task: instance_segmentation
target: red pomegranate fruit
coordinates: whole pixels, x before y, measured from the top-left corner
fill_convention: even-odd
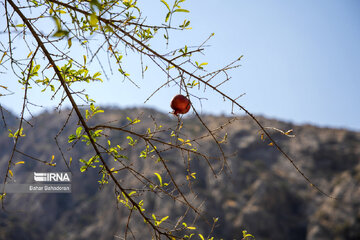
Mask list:
[[[174,115],[182,114],[186,114],[189,111],[190,107],[191,104],[189,99],[188,98],[184,96],[179,94],[174,97],[171,102],[171,107],[174,111],[173,112]]]

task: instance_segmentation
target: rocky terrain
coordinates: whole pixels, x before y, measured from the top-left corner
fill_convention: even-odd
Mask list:
[[[186,195],[190,197],[197,193],[196,198],[192,200],[193,205],[200,206],[206,219],[219,218],[212,234],[216,239],[241,239],[244,228],[260,240],[272,239],[281,240],[324,240],[335,239],[360,240],[360,133],[341,129],[321,128],[309,125],[296,126],[290,123],[259,117],[259,121],[265,126],[287,131],[292,128],[296,137],[289,137],[276,130],[269,129],[282,148],[294,159],[296,164],[313,183],[337,200],[327,197],[315,190],[273,146],[268,146],[268,139],[261,140],[261,133],[249,117],[202,116],[202,119],[211,130],[230,121],[232,123],[223,127],[218,137],[228,135],[223,146],[224,152],[228,156],[226,168],[216,179],[207,163],[202,159],[191,160],[191,170],[197,173],[190,190],[187,185],[186,176],[186,162],[180,152],[174,149],[167,151],[164,155],[172,172]],[[5,209],[0,211],[0,239],[122,239],[128,216],[128,210],[117,203],[112,183],[101,187],[98,182],[101,177],[98,169],[90,169],[84,173],[80,172],[79,158],[87,159],[92,156],[92,151],[85,144],[80,142],[74,145],[68,143],[68,136],[75,133],[78,123],[75,117],[70,118],[66,127],[62,130],[64,124],[67,120],[70,111],[64,109],[61,113],[47,112],[35,117],[24,124],[24,132],[27,136],[19,139],[19,149],[24,153],[42,160],[50,161],[53,154],[55,157],[56,167],[50,167],[19,153],[15,154],[14,160],[26,162],[13,168],[13,181],[24,183],[31,181],[34,171],[68,171],[54,138],[61,131],[57,139],[66,160],[73,159],[70,168],[72,172],[72,194],[8,194],[4,202]],[[128,123],[126,117],[142,119],[136,131],[145,132],[147,128],[153,128],[155,123],[167,130],[177,127],[176,117],[149,109],[105,109],[105,113],[93,119],[92,123],[107,123],[119,126]],[[175,221],[187,209],[168,198],[151,194],[143,194],[146,212],[156,211],[162,216],[171,215],[170,221]],[[16,129],[19,121],[5,110],[5,122],[0,118],[0,176],[2,182],[13,145],[13,139],[8,137],[7,128]],[[152,173],[158,168],[152,159],[139,158],[140,145],[124,150],[128,157],[126,161],[147,176],[157,179]],[[187,140],[206,134],[206,129],[195,117],[190,115],[183,119],[182,131]],[[197,141],[198,150],[214,157],[219,156],[219,151],[214,141],[209,137]],[[133,234],[139,239],[149,239],[149,232],[141,230],[143,223],[135,217],[130,225]],[[124,133],[113,131],[107,133],[112,143],[126,146],[128,141]],[[127,186],[141,187],[130,174],[123,174],[120,181]],[[204,221],[198,220],[194,224],[205,236],[211,228]],[[222,167],[222,162],[210,160],[217,173]],[[193,221],[193,216],[188,216],[187,221]]]

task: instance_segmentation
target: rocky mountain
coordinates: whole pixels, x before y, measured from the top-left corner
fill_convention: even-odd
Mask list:
[[[295,163],[311,181],[323,191],[336,199],[329,198],[312,188],[281,153],[271,146],[266,138],[262,140],[259,130],[250,118],[242,116],[235,117],[202,115],[202,120],[209,129],[221,128],[215,137],[224,137],[223,151],[228,156],[226,168],[216,177],[206,161],[201,158],[194,158],[188,163],[183,153],[174,148],[163,153],[171,172],[185,194],[195,206],[200,206],[205,219],[219,218],[212,234],[216,239],[241,239],[244,228],[258,239],[297,240],[360,239],[360,133],[341,129],[321,128],[309,125],[297,126],[289,123],[258,117],[259,121],[270,130],[279,144],[294,159]],[[112,183],[100,187],[98,181],[102,178],[98,168],[80,172],[81,164],[78,159],[89,159],[93,154],[91,149],[84,142],[68,143],[68,136],[75,133],[79,122],[68,109],[60,112],[45,112],[23,124],[26,136],[19,139],[18,147],[19,151],[15,153],[14,162],[22,161],[26,163],[14,166],[12,182],[27,183],[33,178],[33,172],[69,171],[63,159],[69,164],[72,156],[70,168],[72,175],[72,194],[17,193],[7,195],[4,202],[4,209],[0,213],[0,239],[122,239],[129,214],[129,210],[117,202]],[[169,138],[169,133],[179,125],[177,119],[169,114],[164,114],[151,109],[105,109],[105,113],[99,115],[89,122],[93,125],[105,123],[114,126],[123,126],[129,123],[128,116],[131,120],[138,118],[142,121],[136,126],[127,127],[142,133],[162,124],[163,133],[159,129],[159,138],[164,139]],[[128,146],[129,140],[124,132],[114,131],[103,131],[114,145],[118,144],[124,147],[124,155],[129,157],[124,162],[156,182],[154,172],[159,171],[164,177],[164,182],[170,179],[157,164],[156,159],[138,157],[143,146],[140,138],[132,137],[139,142],[135,147]],[[145,190],[141,197],[145,203],[144,207],[147,213],[155,212],[163,216],[171,215],[168,221],[176,221],[187,208],[162,195],[147,194]],[[3,120],[0,119],[0,176],[3,181],[13,145],[13,139],[9,137]],[[219,156],[219,149],[210,136],[192,142],[199,150],[214,158],[208,158],[217,174],[222,168],[223,162],[214,159]],[[196,138],[207,134],[206,128],[196,117],[190,115],[183,119],[181,135],[184,140]],[[148,228],[134,215],[130,224],[131,233],[139,239],[149,239]],[[119,177],[121,183],[128,187],[139,188],[143,187],[130,173],[123,171]],[[192,224],[205,236],[211,228],[204,220],[198,219]],[[8,114],[5,118],[7,128],[16,130],[18,123],[14,117]],[[196,175],[189,189],[187,179],[187,163]],[[48,166],[37,160],[50,161],[54,154],[55,167]],[[275,129],[287,130],[292,129],[295,137],[290,137]],[[191,223],[195,217],[191,214],[184,219]],[[109,164],[116,166],[109,157]]]

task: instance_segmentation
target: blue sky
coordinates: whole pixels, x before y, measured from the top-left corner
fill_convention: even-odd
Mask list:
[[[212,32],[216,35],[207,43],[211,46],[206,49],[205,56],[199,56],[199,60],[208,62],[207,69],[215,69],[223,66],[242,55],[241,67],[231,72],[232,80],[220,88],[234,98],[243,93],[247,94],[239,99],[239,103],[253,113],[301,124],[306,123],[332,127],[344,127],[360,131],[360,93],[360,1],[353,0],[283,1],[265,0],[261,1],[229,0],[224,1],[204,0],[187,0],[183,6],[191,13],[179,15],[179,20],[186,18],[191,21],[192,30],[185,32],[171,33],[169,49],[164,48],[164,52],[177,47],[200,45]],[[151,70],[145,78],[137,80],[142,89],[137,89],[128,83],[110,76],[111,80],[91,87],[83,87],[96,99],[98,104],[110,106],[144,106],[153,107],[168,113],[170,99],[179,91],[175,88],[165,88],[144,105],[145,99],[166,79],[160,72]],[[231,112],[231,104],[224,102],[212,92],[203,95],[209,99],[201,104],[196,103],[202,113],[227,114]],[[159,23],[166,15],[165,7],[157,0],[140,0],[139,4],[144,7],[149,22]],[[11,90],[18,93],[11,96],[0,98],[0,103],[18,114],[20,110],[21,92],[15,84],[16,80],[9,77],[12,81],[7,83]],[[30,92],[31,99],[35,102],[51,108],[55,103],[40,98],[38,93]],[[138,58],[130,56],[126,64],[131,72],[139,71]],[[3,33],[0,37],[1,41],[7,41]],[[42,109],[33,109],[36,114]],[[0,86],[5,78],[1,76]],[[134,75],[135,79],[140,76]]]

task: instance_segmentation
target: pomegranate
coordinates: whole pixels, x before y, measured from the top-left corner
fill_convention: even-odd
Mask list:
[[[171,102],[171,107],[174,111],[173,112],[174,115],[182,114],[186,114],[189,111],[190,107],[191,104],[189,99],[188,98],[184,96],[179,94],[174,97]]]

